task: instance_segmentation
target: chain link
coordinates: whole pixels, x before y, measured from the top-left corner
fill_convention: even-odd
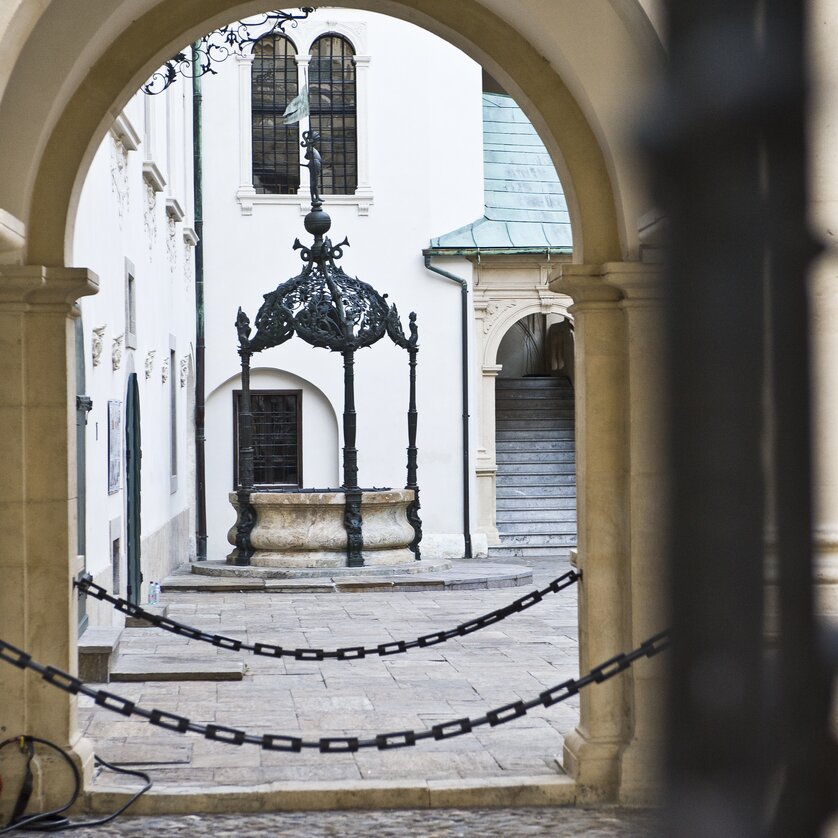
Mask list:
[[[35,671],[47,682],[70,694],[82,694],[92,698],[96,704],[125,716],[138,716],[147,720],[150,724],[180,733],[194,732],[212,740],[234,745],[253,744],[265,750],[299,752],[303,749],[315,749],[323,753],[354,752],[360,749],[373,748],[380,750],[413,746],[425,739],[441,740],[466,734],[481,726],[497,726],[517,719],[536,707],[549,707],[576,695],[582,687],[608,680],[627,669],[640,658],[652,658],[670,646],[670,632],[666,630],[648,639],[631,652],[618,655],[595,667],[586,675],[578,679],[571,679],[548,689],[528,701],[519,700],[499,707],[478,718],[462,718],[438,724],[427,730],[382,733],[367,739],[355,737],[322,737],[314,741],[281,734],[253,735],[237,728],[214,724],[200,724],[180,715],[157,709],[146,710],[129,700],[107,691],[87,686],[78,678],[51,666],[38,663],[25,652],[0,639],[0,659],[20,668]]]
[[[325,659],[346,660],[356,660],[371,656],[386,656],[403,653],[415,648],[423,648],[445,642],[456,637],[462,637],[487,627],[542,602],[545,596],[562,591],[574,584],[581,578],[581,572],[570,570],[550,582],[546,587],[529,593],[500,608],[460,624],[454,628],[425,635],[409,641],[393,641],[369,647],[357,646],[339,648],[335,650],[313,649],[287,649],[277,645],[257,642],[252,644],[221,635],[209,633],[169,618],[146,611],[137,605],[112,595],[103,587],[94,583],[88,575],[73,582],[76,587],[99,600],[112,604],[114,608],[130,616],[143,619],[154,626],[187,638],[209,643],[215,647],[236,651],[248,651],[256,655],[272,657],[287,657],[302,661],[321,661]]]

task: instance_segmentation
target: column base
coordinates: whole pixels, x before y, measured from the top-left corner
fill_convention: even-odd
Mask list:
[[[662,742],[634,739],[622,753],[618,797],[618,803],[635,806],[651,806],[660,804],[662,795],[661,776]]]
[[[591,741],[577,728],[565,738],[562,763],[566,773],[577,782],[577,801],[581,803],[612,801],[616,799],[619,784],[621,743],[617,741]]]
[[[32,761],[33,788],[27,812],[31,814],[57,808],[64,805],[69,801],[74,789],[74,782],[71,770],[59,754],[45,746],[36,744],[36,753]],[[26,755],[21,753],[15,744],[10,744],[0,752],[0,771],[3,777],[6,791],[0,804],[0,823],[6,824],[10,817],[24,778]],[[94,764],[93,744],[80,736],[72,746],[64,746],[65,751],[80,772],[81,786],[78,798],[72,811],[80,811],[84,805],[84,795],[92,780]]]
[[[814,541],[814,568],[816,607],[818,615],[834,618],[838,616],[838,534],[834,531],[816,531]]]

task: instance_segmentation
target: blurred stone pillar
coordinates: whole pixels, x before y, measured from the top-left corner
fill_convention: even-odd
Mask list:
[[[838,215],[838,161],[834,149],[835,126],[838,122],[838,99],[835,95],[834,81],[838,76],[838,52],[834,49],[838,31],[838,21],[829,0],[813,0],[810,16],[809,49],[812,78],[812,105],[810,109],[810,164],[811,222],[814,232],[826,246],[826,251],[813,263],[810,281],[812,345],[814,527],[815,568],[819,609],[838,617],[838,259],[835,220]]]
[[[76,298],[96,291],[99,281],[88,270],[31,266],[0,266],[0,461],[3,465],[0,498],[0,638],[28,652],[35,660],[75,674],[77,670],[77,613],[72,578],[77,569],[75,432],[75,343],[71,316]],[[70,753],[86,779],[90,778],[93,757],[90,745],[79,736],[76,724],[76,698],[47,683],[33,673],[0,662],[0,739],[27,734],[50,740]],[[38,752],[32,806],[57,807],[69,798],[73,779],[58,755]],[[9,789],[20,788],[25,761],[8,746],[0,755],[0,772]],[[1,811],[0,823],[5,823],[11,812]],[[3,797],[10,807],[15,795]]]
[[[627,449],[626,424],[627,363],[625,317],[620,305],[622,293],[608,282],[600,266],[565,265],[558,269],[558,277],[551,282],[551,290],[569,295],[574,301],[569,310],[573,316],[576,345],[575,368],[578,546],[578,565],[584,576],[578,587],[579,655],[581,673],[627,649],[630,595],[626,561],[628,549],[628,517],[626,505]],[[625,674],[580,691],[580,724],[564,739],[564,767],[576,782],[579,801],[613,798],[619,786],[620,755],[628,739],[628,683]]]
[[[626,647],[633,648],[668,626],[668,615],[665,606],[666,583],[665,537],[667,513],[665,403],[663,388],[664,317],[661,267],[640,262],[605,266],[604,277],[623,292],[624,298],[620,304],[625,316],[627,347],[628,539],[627,572],[630,613]],[[630,741],[621,758],[619,800],[626,803],[648,803],[657,800],[660,787],[660,760],[662,755],[665,655],[641,661],[626,674],[629,705]]]

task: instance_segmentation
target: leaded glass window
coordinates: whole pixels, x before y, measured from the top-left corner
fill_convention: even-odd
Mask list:
[[[281,36],[267,36],[254,44],[251,88],[253,185],[258,194],[296,194],[300,183],[300,151],[297,125],[284,125],[282,115],[289,102],[298,94],[298,78],[295,48],[288,38]]]
[[[323,161],[321,192],[325,194],[354,194],[357,186],[356,80],[353,48],[346,39],[336,35],[329,34],[318,38],[312,46],[309,73],[310,103],[310,127],[321,135],[319,146]]]
[[[253,390],[251,394],[251,403],[254,457],[254,486],[263,489],[286,487],[300,487],[302,483],[302,454],[301,391],[285,391]],[[238,453],[239,449],[238,428],[239,403],[241,391],[236,389],[233,393],[234,436],[234,487],[239,483]]]

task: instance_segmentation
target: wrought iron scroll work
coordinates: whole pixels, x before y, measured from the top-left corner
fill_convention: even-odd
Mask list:
[[[414,491],[414,500],[408,505],[407,518],[414,530],[414,538],[410,545],[417,561],[421,559],[420,543],[422,538],[422,522],[419,515],[420,503],[417,475],[418,465],[418,450],[416,444],[416,436],[418,421],[418,413],[416,405],[416,370],[418,347],[418,332],[416,312],[411,312],[409,316],[409,338],[404,334],[395,304],[390,309],[387,324],[388,333],[393,342],[407,350],[409,359],[409,377],[410,385],[408,415],[407,480],[405,488]]]
[[[316,147],[319,137],[316,132],[306,132],[302,144],[306,149],[311,188],[312,206],[304,221],[305,229],[315,237],[310,247],[296,239],[293,246],[305,264],[300,274],[267,293],[255,319],[256,333],[250,338],[250,321],[240,308],[237,323],[242,363],[242,409],[249,408],[249,361],[252,354],[283,343],[296,334],[308,344],[342,354],[344,361],[343,465],[344,519],[347,536],[347,561],[349,566],[363,566],[362,493],[358,481],[354,384],[354,355],[357,350],[375,343],[386,335],[398,346],[407,350],[410,358],[410,404],[408,412],[408,475],[406,488],[414,490],[414,498],[408,509],[408,516],[415,533],[411,549],[420,559],[421,522],[418,515],[419,495],[417,478],[415,375],[418,335],[415,312],[410,314],[409,337],[405,336],[396,307],[369,284],[347,274],[337,264],[349,242],[345,238],[335,246],[327,236],[332,220],[322,208],[318,182],[320,157]],[[240,422],[240,458],[244,457],[250,442],[250,422]],[[250,446],[251,479],[248,487],[240,486],[240,491],[252,491],[252,450]],[[242,535],[243,546],[239,550],[239,556],[246,549],[252,551]],[[240,521],[245,506],[240,498]]]
[[[195,44],[198,62],[194,62],[190,56],[192,52],[179,52],[167,61],[140,90],[147,95],[156,95],[168,89],[180,76],[189,79],[217,73],[213,65],[224,61],[232,55],[241,55],[248,46],[267,36],[284,32],[285,25],[297,26],[297,21],[305,19],[315,11],[314,7],[301,7],[298,13],[279,11],[264,12],[246,21],[238,21],[221,27],[201,37]]]
[[[239,470],[237,492],[238,511],[236,524],[235,549],[228,560],[237,565],[249,565],[254,551],[250,540],[251,534],[256,522],[256,512],[250,501],[254,480],[252,414],[250,394],[250,360],[252,353],[250,337],[251,328],[249,318],[239,307],[236,322],[242,368],[242,390],[239,405],[238,427],[239,431]]]

